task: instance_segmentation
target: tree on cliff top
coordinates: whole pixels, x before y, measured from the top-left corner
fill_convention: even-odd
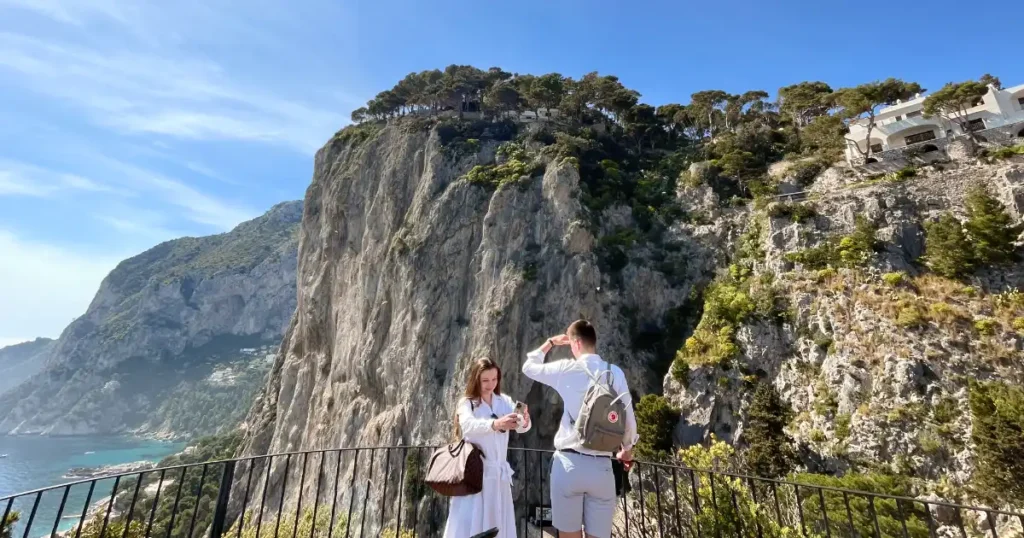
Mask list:
[[[989,91],[985,83],[973,81],[966,81],[958,83],[948,83],[939,90],[924,99],[923,113],[928,116],[938,116],[950,122],[958,124],[962,131],[969,134],[972,140],[977,140],[969,123],[970,119],[967,110],[978,105],[984,95]]]
[[[816,118],[827,114],[832,105],[829,98],[833,92],[832,88],[826,83],[819,81],[805,81],[800,83],[783,87],[778,90],[779,109],[782,113],[788,115],[796,126],[801,128],[807,125]]]
[[[871,154],[871,132],[876,127],[875,118],[877,111],[880,107],[892,105],[898,101],[908,99],[920,92],[924,91],[920,85],[914,82],[906,82],[892,77],[883,81],[877,81],[853,87],[843,88],[833,94],[834,103],[840,108],[842,117],[849,121],[867,118],[865,141],[867,146],[866,150],[861,150],[857,145],[857,150],[867,159]]]

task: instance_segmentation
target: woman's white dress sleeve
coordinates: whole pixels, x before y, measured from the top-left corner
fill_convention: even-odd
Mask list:
[[[495,433],[492,427],[493,419],[485,419],[475,417],[472,405],[469,399],[464,398],[459,402],[458,411],[459,424],[464,437],[468,438]]]

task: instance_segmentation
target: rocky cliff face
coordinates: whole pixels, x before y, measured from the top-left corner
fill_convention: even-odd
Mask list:
[[[552,410],[558,402],[518,372],[525,353],[578,317],[590,318],[599,328],[603,353],[626,368],[636,393],[660,389],[662,372],[652,369],[655,352],[633,350],[634,333],[656,330],[666,312],[685,300],[694,284],[710,276],[716,254],[690,232],[676,231],[667,261],[681,269],[671,284],[666,274],[641,263],[625,267],[613,287],[599,268],[596,240],[580,201],[579,175],[572,164],[549,162],[544,173],[529,181],[493,189],[471,183],[463,177],[472,165],[493,162],[496,142],[484,140],[478,152],[461,158],[448,155],[435,132],[407,131],[393,126],[359,145],[336,138],[317,153],[313,181],[307,192],[300,242],[298,307],[267,388],[249,415],[246,453],[261,453],[310,448],[440,440],[450,428],[451,401],[463,387],[466,368],[475,357],[490,356],[503,367],[503,390],[539,409]],[[540,438],[552,436],[558,413],[538,413]],[[606,224],[630,225],[628,213],[619,211]]]
[[[858,461],[887,462],[931,479],[951,472],[957,481],[969,474],[971,455],[964,389],[967,376],[1021,381],[1021,337],[1011,325],[1023,313],[1010,289],[1021,284],[1021,265],[979,275],[972,289],[920,273],[924,221],[945,208],[961,213],[967,184],[985,182],[1019,220],[1023,210],[1021,165],[946,165],[904,182],[862,181],[849,169],[833,168],[817,179],[807,204],[815,215],[798,223],[773,207],[733,205],[699,180],[674,194],[687,215],[655,237],[635,242],[624,232],[636,228],[633,209],[616,204],[596,214],[583,205],[579,172],[571,161],[543,157],[543,173],[494,186],[472,181],[471,167],[495,163],[497,141],[483,137],[466,152],[452,152],[438,133],[397,123],[363,136],[338,135],[317,153],[300,234],[297,307],[268,382],[246,419],[243,452],[250,455],[309,449],[443,441],[450,427],[451,405],[462,386],[471,359],[488,355],[504,368],[503,390],[531,405],[536,421],[534,433],[517,442],[548,446],[561,408],[556,396],[519,374],[524,353],[580,316],[591,319],[599,329],[601,353],[624,367],[635,394],[662,393],[682,410],[675,436],[680,444],[704,441],[712,434],[740,443],[753,381],[772,382],[797,413],[788,431],[802,446],[803,466],[820,471],[843,469]],[[771,284],[781,312],[775,319],[753,318],[737,326],[738,355],[724,364],[686,365],[669,374],[675,354],[700,320],[705,286],[728,272],[738,257],[747,257],[744,277]],[[858,214],[876,225],[880,251],[857,269],[815,271],[787,259],[786,254],[822,244],[854,229]],[[907,300],[926,310],[938,296],[961,314],[948,324],[936,319],[911,327],[897,320]],[[937,450],[930,436],[950,435],[959,445]],[[973,328],[979,316],[998,320],[994,333]],[[921,422],[922,413],[934,418],[936,407],[943,407],[943,424]],[[269,487],[280,492],[282,474],[276,464]],[[905,271],[896,285],[882,273]],[[289,499],[299,489],[312,490],[289,481]],[[616,264],[607,262],[610,250],[619,254]]]
[[[87,311],[68,326],[53,346],[45,370],[0,397],[0,432],[15,434],[83,434],[124,432],[155,421],[152,415],[176,386],[206,378],[220,362],[237,359],[242,348],[253,348],[280,339],[295,308],[296,228],[302,211],[300,202],[280,203],[263,216],[242,224],[229,233],[199,238],[185,238],[167,242],[123,262],[106,277]]]
[[[267,385],[247,417],[243,454],[263,454],[305,449],[439,442],[451,432],[452,402],[463,389],[468,365],[481,355],[493,358],[503,368],[503,391],[530,404],[536,421],[533,432],[515,442],[549,447],[562,406],[557,396],[519,373],[525,353],[582,316],[591,319],[599,329],[602,354],[623,366],[637,395],[660,390],[674,350],[664,350],[665,319],[685,328],[691,292],[712,277],[715,267],[725,261],[712,246],[724,242],[733,231],[724,217],[718,226],[672,228],[663,237],[664,250],[600,242],[595,235],[614,235],[633,226],[629,208],[615,207],[596,220],[581,203],[580,175],[572,163],[549,159],[542,172],[496,188],[471,182],[464,176],[474,165],[494,163],[497,141],[481,137],[479,147],[462,156],[443,144],[437,130],[426,131],[391,125],[363,142],[336,137],[317,153],[313,179],[306,196],[299,251],[298,304]],[[612,272],[606,271],[608,250],[615,246],[637,261]],[[288,504],[300,488],[308,498],[317,490],[311,472],[301,488],[293,475],[288,482]],[[279,493],[287,466],[278,460],[267,483],[274,499]],[[358,483],[346,455],[339,483]],[[378,470],[367,510],[372,513],[383,480]],[[334,473],[323,475],[322,492],[331,491]],[[392,464],[391,488],[400,487],[398,466]],[[255,484],[260,484],[267,469],[257,469]]]
[[[1024,213],[1024,166],[1018,164],[964,164],[919,170],[914,178],[863,181],[844,168],[831,169],[816,180],[808,200],[794,204],[775,204],[751,214],[747,228],[759,254],[737,262],[751,267],[751,279],[769,279],[788,310],[783,321],[749,320],[738,327],[739,356],[729,365],[690,365],[685,376],[667,377],[665,395],[683,410],[676,440],[686,444],[705,440],[710,434],[742,443],[744,418],[750,402],[749,374],[771,381],[796,414],[787,431],[801,445],[804,465],[817,472],[880,469],[956,486],[969,482],[972,470],[971,414],[967,401],[969,380],[995,380],[1018,384],[1024,382],[1024,297],[1017,291],[1024,286],[1024,263],[979,272],[962,283],[925,272],[919,262],[925,248],[923,224],[947,210],[963,216],[965,192],[979,182],[997,197],[1017,223]],[[815,270],[786,257],[854,232],[858,218],[877,227],[878,251],[862,267]],[[794,223],[793,207],[808,207],[813,214]]]
[[[54,341],[47,338],[38,338],[32,341],[0,348],[0,393],[10,389],[43,369],[49,351]]]

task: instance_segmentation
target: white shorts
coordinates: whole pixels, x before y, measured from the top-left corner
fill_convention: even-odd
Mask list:
[[[615,482],[611,459],[607,457],[598,457],[558,451],[553,455],[550,483],[552,514],[552,525],[561,532],[577,532],[584,528],[586,533],[597,538],[611,538],[613,519],[616,507]]]

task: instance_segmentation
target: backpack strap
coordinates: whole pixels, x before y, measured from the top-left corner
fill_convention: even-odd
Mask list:
[[[611,368],[611,363],[606,360],[606,366],[607,386],[613,390],[614,390],[612,373]],[[589,377],[591,383],[598,383],[600,379],[599,375],[592,375],[585,365],[581,365]],[[570,425],[575,426],[575,420],[570,413],[566,408],[565,413],[570,417]],[[590,387],[588,386],[588,392]],[[620,398],[616,398],[617,401]]]

